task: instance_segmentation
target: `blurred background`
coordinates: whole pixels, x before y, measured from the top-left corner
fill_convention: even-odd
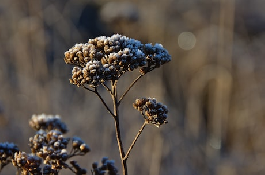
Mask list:
[[[172,56],[171,62],[148,74],[139,81],[125,98],[121,107],[121,126],[124,145],[126,150],[143,123],[143,119],[137,111],[133,109],[132,104],[136,98],[147,97],[155,97],[159,101],[167,105],[170,111],[167,125],[157,128],[151,125],[146,127],[133,150],[128,161],[129,174],[154,175],[261,175],[265,174],[265,59],[265,1],[256,0],[133,0],[127,1],[85,0],[0,0],[0,142],[8,141],[16,143],[20,149],[29,152],[28,138],[36,133],[29,127],[28,122],[33,114],[59,114],[68,126],[69,130],[68,136],[80,136],[93,150],[85,156],[77,159],[89,172],[94,161],[100,161],[103,155],[115,160],[121,174],[121,169],[114,128],[114,121],[94,94],[72,85],[69,82],[72,66],[64,64],[64,52],[77,43],[85,43],[90,38],[117,33],[139,40],[143,43],[162,43]],[[120,95],[140,73],[136,71],[127,73],[119,80],[119,89]],[[15,168],[10,165],[3,169],[2,174],[15,174]],[[112,102],[107,93],[101,88],[101,93],[108,103]],[[61,174],[72,174],[63,170]]]

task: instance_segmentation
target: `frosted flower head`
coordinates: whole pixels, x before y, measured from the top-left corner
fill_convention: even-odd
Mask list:
[[[125,72],[132,71],[136,69],[140,68],[140,73],[143,74],[149,72],[163,64],[170,62],[171,58],[166,49],[164,49],[162,45],[158,44],[153,45],[151,44],[142,44],[139,40],[132,39],[122,35],[115,34],[109,37],[103,36],[97,37],[94,39],[89,39],[88,43],[82,44],[77,44],[65,52],[65,56],[64,59],[66,64],[70,64],[75,65],[72,71],[72,78],[70,79],[70,83],[78,86],[82,86],[86,84],[94,88],[98,86],[102,83],[106,81],[113,80],[118,80]]]
[[[17,146],[18,145],[12,144],[14,143],[5,142],[4,143],[0,143],[0,170],[5,166],[9,164],[10,163],[12,159],[14,154],[17,152],[19,152],[19,150]]]
[[[115,162],[114,160],[110,160],[106,157],[103,157],[101,161],[102,165],[99,167],[97,162],[94,162],[92,165],[92,170],[93,174],[98,175],[106,174],[113,175],[118,175],[118,171],[116,167],[115,166]]]
[[[133,104],[134,108],[141,112],[141,113],[144,117],[146,122],[152,124],[153,124],[158,127],[159,127],[163,124],[167,123],[167,115],[168,111],[167,106],[163,105],[163,104],[156,101],[156,99],[152,98],[143,98],[141,99],[136,99],[135,103]]]
[[[42,159],[36,156],[29,154],[28,154],[24,152],[18,152],[17,154],[16,152],[12,161],[13,165],[19,168],[22,172],[22,174],[26,174],[30,173],[31,174],[41,174],[41,170],[40,166],[42,162]]]
[[[155,44],[153,47],[152,44],[145,44],[144,47],[144,51],[146,55],[146,60],[147,64],[140,69],[140,71],[143,75],[144,74],[153,70],[156,68],[158,68],[162,65],[171,61],[171,57],[166,49],[165,50],[161,44]]]
[[[78,165],[76,161],[70,161],[70,165],[71,164],[74,171],[76,175],[82,175],[87,174],[87,173],[86,169],[82,168]]]
[[[86,144],[78,137],[73,137],[72,140],[72,150],[70,153],[67,151],[67,147],[70,142],[70,138],[65,138],[59,130],[51,130],[46,133],[46,131],[42,130],[41,130],[37,132],[35,136],[30,138],[29,141],[29,145],[31,149],[31,151],[43,160],[43,164],[48,165],[50,166],[44,166],[43,171],[50,172],[58,172],[63,168],[67,168],[68,165],[67,165],[66,161],[70,158],[77,155],[85,155],[88,151],[89,153],[90,149],[87,144]]]
[[[72,145],[73,149],[77,152],[79,151],[80,152],[86,153],[90,151],[90,149],[88,145],[86,144],[85,143],[81,138],[77,137],[73,137],[72,140]]]
[[[49,131],[50,130],[56,129],[62,132],[62,133],[66,133],[67,132],[67,128],[65,124],[65,123],[62,122],[60,116],[58,115],[51,115],[41,114],[39,115],[33,115],[30,121],[29,120],[29,125],[34,129],[36,130],[40,130],[41,129]]]

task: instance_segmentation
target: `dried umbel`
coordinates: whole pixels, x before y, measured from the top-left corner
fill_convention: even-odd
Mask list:
[[[117,34],[110,37],[103,36],[88,40],[88,43],[82,44],[77,44],[67,51],[65,53],[65,57],[64,59],[66,64],[72,64],[76,66],[72,71],[72,77],[70,80],[71,83],[80,86],[87,84],[91,87],[96,87],[108,80],[115,80],[119,79],[121,75],[128,71],[132,71],[140,67],[140,73],[145,74],[151,71],[155,68],[157,68],[171,60],[171,57],[161,44],[155,44],[154,46],[151,44],[142,44],[140,41]]]
[[[65,52],[64,60],[66,64],[71,64],[75,66],[72,70],[72,78],[70,79],[70,83],[76,85],[96,94],[109,113],[113,118],[115,122],[115,128],[117,143],[119,150],[120,158],[122,166],[123,175],[128,175],[127,166],[127,162],[130,153],[143,130],[147,124],[153,124],[158,127],[167,122],[167,107],[160,103],[157,103],[155,99],[147,98],[139,99],[134,103],[134,107],[139,110],[144,117],[145,121],[135,137],[128,150],[126,152],[123,146],[121,137],[119,107],[124,98],[132,88],[138,81],[143,76],[171,60],[171,57],[161,44],[142,44],[140,41],[117,34],[115,34],[109,37],[103,36],[90,39],[86,44],[77,44]],[[121,96],[119,96],[117,84],[120,77],[127,72],[136,70],[137,68],[140,74],[138,76],[128,87]],[[108,161],[107,157],[102,159],[102,167],[98,167],[97,163],[93,163],[93,174],[98,175],[102,175],[106,174],[115,175],[117,174],[117,170],[114,165],[114,161]],[[111,97],[113,105],[113,111],[101,95],[97,88],[100,85],[104,87],[109,93]],[[81,147],[83,145],[84,150],[88,150],[87,149],[78,138],[74,138],[73,143],[74,147]]]
[[[18,171],[17,174],[30,175],[58,175],[61,169],[70,169],[73,173],[77,175],[81,175],[86,174],[86,170],[80,167],[77,162],[72,160],[68,163],[70,159],[76,156],[82,156],[89,152],[90,150],[89,146],[79,137],[74,137],[71,139],[63,136],[63,132],[67,131],[65,124],[61,122],[60,118],[58,116],[48,115],[43,114],[41,115],[33,115],[32,119],[29,122],[33,128],[38,130],[34,136],[29,138],[29,145],[31,149],[31,153],[29,154],[19,151],[18,147],[15,144],[6,142],[0,144],[0,173],[3,167],[12,162],[13,166],[17,167]],[[71,151],[67,150],[68,145],[71,149]]]
[[[42,114],[38,115],[33,115],[30,121],[29,120],[29,124],[33,129],[37,130],[41,130],[40,129],[48,131],[56,129],[62,132],[62,133],[66,133],[67,132],[67,128],[65,124],[65,123],[62,122],[60,116],[58,115],[51,115]]]
[[[59,116],[47,115],[44,114],[40,115],[33,115],[32,119],[29,122],[32,127],[38,130],[34,136],[29,138],[29,145],[31,149],[31,152],[42,160],[44,165],[43,170],[43,174],[57,175],[61,169],[66,168],[64,169],[69,169],[74,173],[79,175],[86,174],[86,170],[79,167],[76,161],[71,161],[69,166],[67,162],[69,159],[75,156],[82,156],[89,152],[90,150],[89,146],[79,137],[74,137],[71,139],[67,137],[64,137],[63,133],[67,132],[66,126],[61,120]],[[71,146],[71,152],[67,151],[67,146]]]
[[[115,164],[115,161],[113,160],[108,160],[108,158],[107,157],[103,157],[101,161],[102,165],[99,167],[98,168],[98,163],[96,162],[95,161],[92,165],[92,171],[93,175],[118,175],[118,171],[114,164]]]
[[[158,127],[159,127],[163,124],[167,123],[167,115],[168,111],[167,106],[163,105],[163,104],[156,101],[156,99],[152,98],[143,98],[141,99],[136,99],[134,105],[133,103],[134,108],[141,112],[141,113],[144,117],[146,122],[149,123],[153,124]]]
[[[4,142],[5,143],[0,143],[0,172],[2,168],[10,163],[12,159],[14,154],[18,152],[19,152],[19,150],[17,146],[18,145],[12,144],[14,143]]]
[[[73,137],[72,142],[72,151],[68,154],[67,147],[70,142],[70,138],[65,138],[60,131],[56,130],[52,130],[47,133],[44,131],[37,132],[35,136],[30,138],[29,141],[30,141],[29,145],[32,151],[32,153],[34,153],[39,157],[43,159],[43,163],[49,165],[51,165],[50,169],[53,171],[58,172],[60,169],[65,168],[69,168],[69,165],[67,165],[66,161],[70,158],[74,156],[81,155],[85,155],[88,151],[89,153],[90,149],[88,145],[83,142],[79,137],[77,140],[77,137]],[[46,171],[48,171],[50,167],[46,167]],[[78,143],[76,142],[78,139]]]
[[[87,173],[86,169],[81,168],[77,163],[76,161],[70,161],[70,163],[72,166],[72,168],[71,168],[73,172],[77,175],[83,175]]]
[[[41,174],[41,170],[40,166],[42,162],[41,158],[38,157],[34,155],[25,153],[26,152],[18,152],[20,153],[15,153],[14,157],[12,161],[13,165],[19,168],[21,171],[23,175],[32,174]]]

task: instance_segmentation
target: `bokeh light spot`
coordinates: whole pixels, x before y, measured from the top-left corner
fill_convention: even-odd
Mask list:
[[[190,32],[182,32],[178,37],[178,43],[179,47],[185,50],[191,50],[193,47],[194,49],[194,47],[196,43],[196,38],[194,34]]]

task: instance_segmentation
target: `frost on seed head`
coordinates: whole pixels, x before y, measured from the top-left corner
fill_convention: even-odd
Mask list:
[[[34,129],[40,131],[38,130],[42,130],[41,129],[49,131],[50,130],[56,129],[62,132],[62,133],[66,133],[67,132],[67,128],[66,124],[62,122],[60,116],[58,115],[52,115],[40,114],[38,115],[33,115],[30,121],[29,120],[29,125]]]
[[[69,82],[79,87],[87,84],[92,87],[96,87],[100,85],[100,83],[110,80],[115,80],[119,79],[121,75],[128,71],[132,71],[138,68],[141,74],[145,74],[162,65],[170,61],[171,57],[166,49],[165,50],[161,44],[155,44],[154,46],[151,44],[143,44],[139,41],[119,34],[115,34],[109,37],[103,36],[97,37],[94,39],[89,39],[88,43],[82,44],[77,44],[65,52],[64,60],[66,64],[70,64],[75,65],[72,71],[72,77]]]
[[[144,117],[146,122],[150,124],[154,124],[155,126],[159,127],[163,124],[167,123],[167,115],[168,111],[167,106],[166,106],[159,102],[157,102],[155,98],[143,98],[141,99],[136,99],[134,104],[133,102],[133,104],[134,108],[141,112],[141,113]]]

